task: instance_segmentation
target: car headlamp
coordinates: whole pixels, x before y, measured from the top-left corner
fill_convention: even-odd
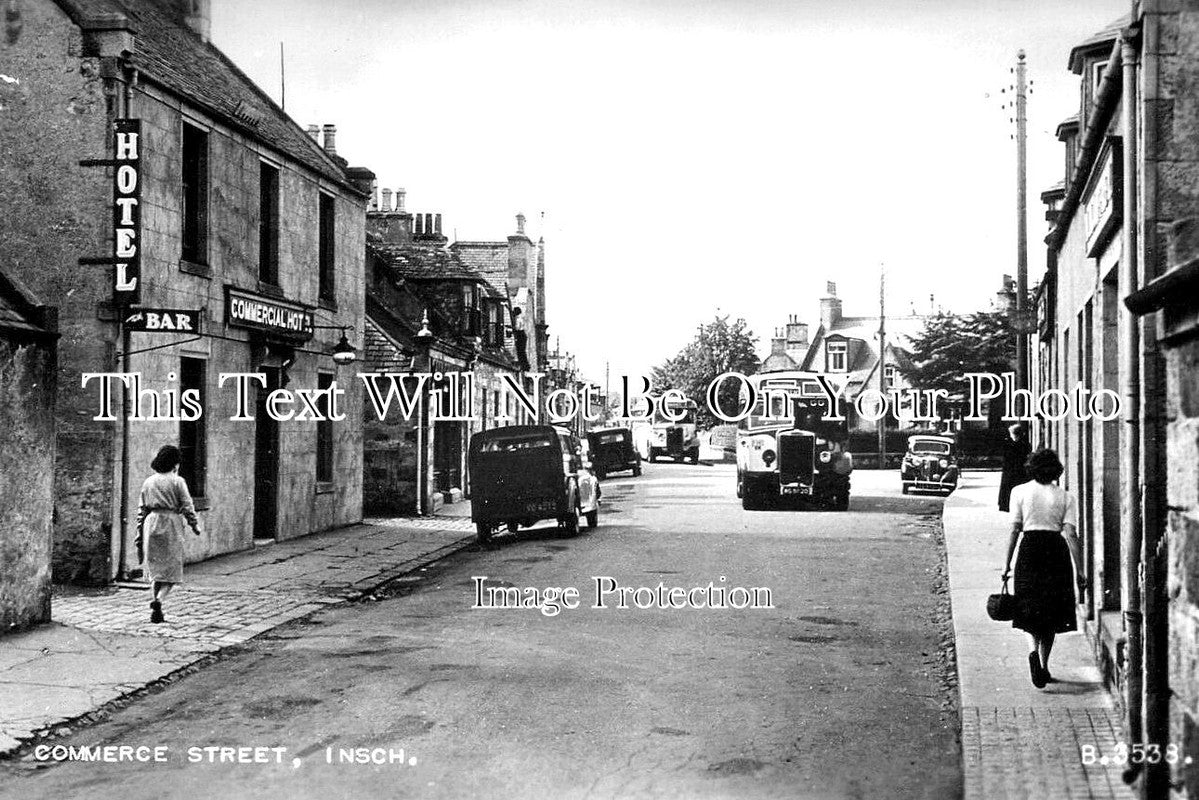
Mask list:
[[[820,452],[819,457],[820,462],[826,464],[831,461],[831,455],[832,455],[830,451],[825,450]]]
[[[772,465],[776,459],[776,455],[773,450],[767,449],[762,452],[761,457],[764,464],[768,467]]]
[[[946,468],[948,465],[948,460],[942,457],[939,461],[939,466],[942,468]]]

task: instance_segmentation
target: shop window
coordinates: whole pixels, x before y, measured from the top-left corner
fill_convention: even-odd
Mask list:
[[[319,202],[319,298],[323,300],[332,301],[335,296],[334,270],[335,262],[334,248],[335,216],[334,198],[321,192]]]
[[[206,132],[184,122],[182,136],[182,210],[183,214],[182,235],[182,259],[191,263],[207,265],[207,212],[208,190],[208,136]]]
[[[829,341],[826,345],[826,372],[843,372],[847,371],[847,343],[844,341]]]
[[[259,281],[272,285],[278,285],[278,246],[279,228],[278,219],[279,197],[279,171],[271,165],[260,161],[260,218]]]
[[[330,413],[330,389],[333,383],[333,375],[321,372],[318,376],[318,388],[321,392],[318,397],[317,406],[323,419],[317,422],[316,431],[317,440],[316,445],[316,481],[321,482],[333,482],[333,422],[328,418]]]
[[[196,497],[206,497],[206,459],[207,451],[205,418],[202,414],[198,419],[191,421],[181,420],[179,424],[179,445],[181,456],[179,473],[186,481],[192,495]],[[202,409],[206,405],[205,388],[206,363],[203,359],[182,357],[180,367],[180,393],[193,390],[198,394],[199,405]]]

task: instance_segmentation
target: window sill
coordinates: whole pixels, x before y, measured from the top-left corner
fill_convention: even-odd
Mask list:
[[[181,272],[200,277],[211,279],[212,275],[212,270],[210,266],[190,261],[182,258],[179,263],[179,268]]]
[[[284,294],[282,290],[278,285],[261,281],[257,282],[257,292],[260,294],[280,299],[284,299]]]
[[[332,482],[317,481],[315,491],[316,495],[325,494],[330,494],[336,491],[336,484]]]
[[[318,305],[320,308],[336,312],[339,308],[335,299],[324,297],[320,297],[318,300]]]

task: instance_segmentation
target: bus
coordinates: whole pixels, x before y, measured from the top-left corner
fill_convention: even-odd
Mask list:
[[[741,408],[746,409],[751,390],[756,399],[750,413],[738,424],[736,493],[745,509],[758,509],[783,500],[840,511],[848,510],[850,494],[850,478],[853,468],[852,457],[847,449],[848,429],[846,419],[828,419],[828,400],[814,372],[780,371],[748,376],[741,395]]]

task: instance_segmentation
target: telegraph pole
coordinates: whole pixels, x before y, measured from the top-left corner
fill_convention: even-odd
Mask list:
[[[1028,292],[1027,281],[1027,219],[1026,154],[1027,125],[1026,112],[1026,73],[1025,50],[1017,51],[1015,113],[1017,156],[1017,267],[1015,319],[1017,338],[1017,387],[1027,389],[1029,385],[1029,364],[1026,297]]]
[[[886,377],[886,343],[885,320],[885,266],[880,264],[879,295],[880,312],[879,339],[878,386],[880,398],[885,398],[887,394]],[[883,414],[878,421],[878,456],[879,460],[878,469],[885,469],[886,439],[886,415]]]

